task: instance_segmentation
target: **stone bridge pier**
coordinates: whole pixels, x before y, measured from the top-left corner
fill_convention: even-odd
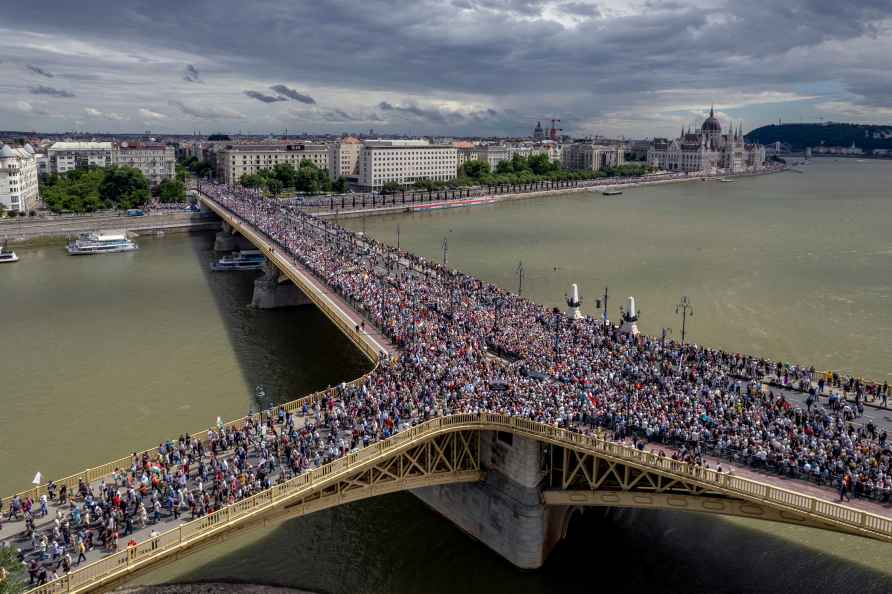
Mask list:
[[[547,473],[546,446],[539,442],[519,437],[509,433],[491,431],[480,433],[480,462],[487,475],[483,482],[425,487],[411,491],[429,506],[519,568],[533,569],[541,567],[555,546],[566,534],[566,527],[574,508],[567,506],[545,506],[542,494]]]
[[[271,262],[267,261],[263,267],[263,275],[255,280],[251,306],[260,309],[269,309],[307,305],[311,303],[306,295],[275,267]]]
[[[214,250],[225,252],[239,250],[252,250],[256,249],[253,244],[233,229],[226,221],[221,222],[221,229],[215,236]]]

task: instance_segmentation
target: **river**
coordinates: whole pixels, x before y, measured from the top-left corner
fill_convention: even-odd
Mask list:
[[[680,334],[673,307],[683,293],[695,304],[688,337],[694,341],[886,377],[892,369],[892,273],[892,204],[886,190],[892,163],[816,161],[803,175],[791,173],[741,180],[734,184],[694,183],[628,190],[617,199],[583,193],[482,207],[351,221],[352,226],[392,243],[399,223],[401,246],[439,260],[445,235],[451,265],[516,290],[516,262],[525,262],[524,295],[558,306],[570,282],[580,283],[587,313],[592,311],[595,290],[609,284],[613,318],[622,296],[636,295],[643,311],[641,329],[654,333],[667,324]],[[212,235],[140,238],[140,252],[92,258],[69,258],[59,246],[17,250],[23,261],[0,268],[0,301],[6,305],[0,349],[0,427],[0,487],[7,493],[26,486],[37,469],[49,477],[78,470],[183,431],[192,431],[272,401],[277,402],[359,375],[368,365],[314,308],[259,312],[249,309],[252,273],[210,274]],[[783,525],[661,512],[591,509],[572,523],[569,536],[539,572],[520,572],[405,493],[343,506],[279,525],[246,531],[186,559],[138,578],[139,583],[222,579],[288,585],[319,592],[584,592],[610,585],[626,592],[888,592],[892,574],[892,546],[853,537]],[[256,403],[254,387],[264,385],[268,401]]]

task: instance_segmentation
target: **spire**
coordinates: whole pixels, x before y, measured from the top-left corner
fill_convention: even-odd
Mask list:
[[[710,116],[708,117],[714,117],[714,104],[712,104],[710,110]]]

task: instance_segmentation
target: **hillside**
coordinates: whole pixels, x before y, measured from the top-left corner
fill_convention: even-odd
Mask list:
[[[828,123],[813,123],[770,125],[757,128],[746,135],[746,140],[766,145],[772,144],[778,141],[791,146],[792,150],[799,151],[806,147],[827,146],[851,146],[853,143],[868,153],[874,149],[892,149],[892,125],[871,125],[836,123]]]

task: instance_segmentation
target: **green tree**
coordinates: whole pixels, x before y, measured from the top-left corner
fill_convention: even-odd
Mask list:
[[[284,185],[278,178],[273,178],[268,180],[267,184],[267,188],[271,195],[275,197],[279,195],[283,189]]]
[[[466,176],[473,179],[478,179],[491,173],[491,168],[488,161],[476,160],[469,160],[462,165],[462,169],[459,174],[459,177]]]
[[[294,187],[297,172],[291,164],[287,163],[279,163],[281,164],[276,164],[269,176],[271,178],[278,180],[282,185],[282,187]]]
[[[184,183],[178,180],[163,180],[156,189],[156,194],[160,202],[164,203],[181,202],[185,201],[186,197],[186,189]]]
[[[259,174],[255,173],[256,174],[243,174],[239,180],[239,183],[243,186],[249,188],[255,188],[262,187],[266,184],[266,179]]]
[[[149,197],[149,188],[148,183],[141,171],[131,167],[112,167],[105,170],[105,175],[98,189],[100,198],[108,207],[131,208],[145,203]]]
[[[22,592],[26,589],[26,585],[24,581],[24,567],[17,557],[14,549],[10,547],[0,547],[0,594],[10,594]]]
[[[332,191],[339,193],[343,193],[347,192],[348,188],[348,183],[345,177],[342,176],[333,182],[332,187]]]
[[[395,181],[388,181],[383,184],[381,188],[381,193],[386,194],[394,193],[398,192],[402,189],[402,185]]]
[[[0,203],[0,218],[2,218],[5,216],[6,212],[6,207],[4,204]]]

